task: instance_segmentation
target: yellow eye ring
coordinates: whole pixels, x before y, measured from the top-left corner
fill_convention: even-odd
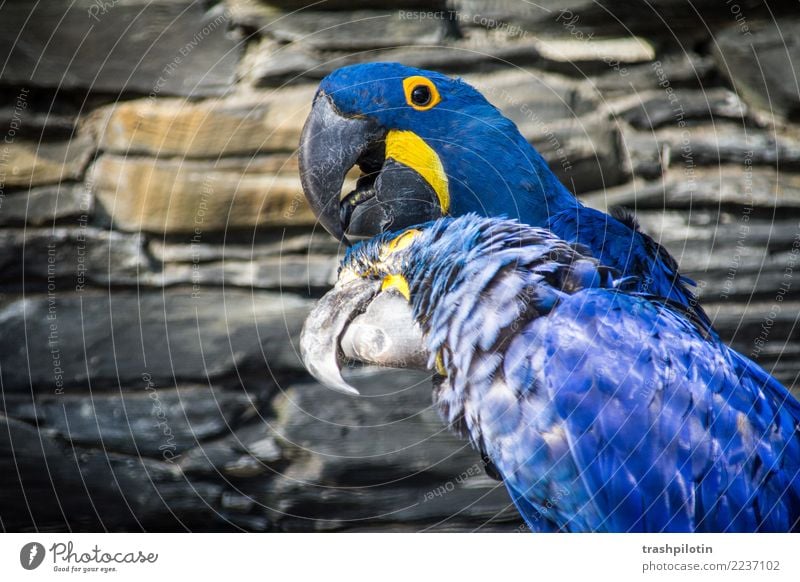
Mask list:
[[[407,104],[419,111],[425,111],[431,109],[441,101],[441,97],[436,87],[432,81],[425,77],[421,76],[412,76],[403,80],[404,91]]]

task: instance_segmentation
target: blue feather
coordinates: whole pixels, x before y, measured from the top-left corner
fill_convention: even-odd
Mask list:
[[[423,328],[431,354],[443,353],[447,375],[434,394],[444,419],[463,432],[493,462],[521,514],[533,531],[793,531],[800,528],[800,406],[783,386],[723,344],[714,333],[675,302],[643,293],[623,291],[610,270],[547,231],[509,221],[468,216],[426,224],[411,245],[386,259],[380,254],[392,235],[385,234],[350,249],[342,264],[368,278],[399,271],[409,282],[413,315]]]

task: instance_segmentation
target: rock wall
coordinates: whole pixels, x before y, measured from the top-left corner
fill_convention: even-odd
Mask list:
[[[297,333],[310,306],[334,278],[339,246],[316,227],[300,191],[295,148],[318,79],[340,65],[368,60],[394,60],[462,75],[514,120],[583,201],[600,208],[619,205],[635,210],[644,229],[667,246],[698,284],[704,305],[724,336],[798,392],[800,287],[800,100],[794,63],[800,63],[800,20],[791,2],[684,0],[621,1],[541,0],[535,4],[511,0],[368,0],[359,4],[330,0],[305,9],[303,1],[60,0],[37,4],[8,0],[0,9],[0,351],[0,473],[0,528],[7,530],[393,530],[515,530],[520,524],[503,488],[484,474],[476,453],[446,431],[432,410],[426,375],[353,370],[366,397],[355,399],[332,393],[309,381],[296,354]]]

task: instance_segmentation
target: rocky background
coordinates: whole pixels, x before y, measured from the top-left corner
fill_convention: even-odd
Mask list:
[[[339,246],[316,226],[301,194],[295,150],[316,83],[328,72],[346,63],[391,59],[462,75],[509,115],[583,201],[601,208],[619,205],[635,210],[646,230],[668,247],[698,284],[704,305],[723,336],[797,392],[800,363],[800,93],[795,63],[800,63],[800,6],[797,1],[711,0],[537,0],[368,0],[358,3],[330,0],[305,8],[306,0],[55,0],[37,3],[7,0],[0,9],[0,469],[0,530],[294,531],[325,530],[515,530],[520,524],[502,487],[485,476],[476,453],[445,430],[431,408],[427,376],[354,369],[365,397],[351,398],[322,389],[307,377],[296,353],[296,338],[306,312],[333,280]]]

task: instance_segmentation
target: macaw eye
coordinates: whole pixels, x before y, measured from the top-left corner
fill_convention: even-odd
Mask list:
[[[430,109],[440,102],[441,98],[435,85],[430,79],[420,76],[407,77],[403,82],[405,95],[407,104],[419,111],[424,111]]]
[[[417,85],[412,91],[411,95],[411,99],[413,103],[420,106],[424,106],[431,102],[431,95],[429,87],[422,85]]]

